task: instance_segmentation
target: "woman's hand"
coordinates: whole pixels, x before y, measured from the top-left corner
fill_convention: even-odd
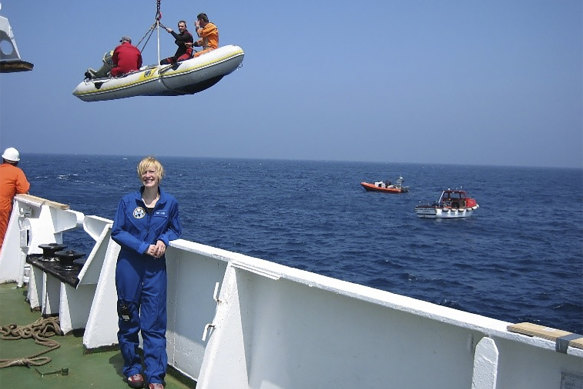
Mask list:
[[[166,250],[166,246],[163,241],[159,240],[158,240],[155,245],[150,245],[146,253],[147,254],[152,256],[156,258],[160,258],[164,255]]]

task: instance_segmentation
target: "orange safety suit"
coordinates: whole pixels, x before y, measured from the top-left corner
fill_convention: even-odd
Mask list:
[[[9,163],[2,163],[0,166],[0,249],[1,249],[9,220],[12,209],[13,199],[16,194],[23,194],[28,192],[30,188],[30,185],[23,171],[19,168]]]
[[[218,48],[219,44],[219,35],[218,28],[213,23],[209,22],[202,28],[196,29],[197,35],[201,38],[197,41],[198,45],[203,47],[203,50],[195,53],[193,57],[197,57],[205,53],[213,50]]]

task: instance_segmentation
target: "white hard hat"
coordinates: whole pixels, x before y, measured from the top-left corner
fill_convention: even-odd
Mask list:
[[[13,162],[17,162],[20,160],[19,153],[19,152],[16,148],[10,147],[6,149],[2,155],[2,158],[9,161]]]

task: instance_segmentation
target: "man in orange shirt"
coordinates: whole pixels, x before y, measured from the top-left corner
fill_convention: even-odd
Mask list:
[[[13,199],[16,194],[20,194],[29,193],[30,185],[23,171],[17,166],[20,159],[18,150],[9,146],[4,152],[2,156],[3,162],[0,166],[0,251],[2,246],[12,209]]]
[[[203,48],[203,50],[194,53],[194,57],[197,57],[203,54],[218,48],[219,44],[219,34],[218,29],[215,24],[209,22],[208,16],[204,13],[200,13],[197,17],[197,21],[195,22],[196,32],[200,39],[194,42],[194,46]]]

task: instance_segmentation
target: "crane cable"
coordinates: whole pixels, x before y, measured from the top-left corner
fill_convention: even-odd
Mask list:
[[[137,45],[138,48],[142,41],[147,37],[146,41],[140,50],[142,53],[149,41],[154,30],[156,29],[158,34],[157,44],[158,58],[158,63],[160,63],[160,46],[159,27],[166,28],[161,22],[162,15],[160,10],[161,0],[157,0],[157,6],[155,18],[155,21],[149,29],[140,40]],[[165,72],[173,68],[173,65],[169,65],[160,69],[159,74],[161,83],[169,90],[179,95],[187,94],[186,92],[169,87],[165,82],[163,76]]]
[[[157,0],[157,6],[156,10],[155,21],[144,35],[137,44],[136,47],[138,47],[141,53],[144,50],[152,35],[155,29],[157,31],[157,48],[158,62],[160,62],[160,41],[159,30],[160,26],[164,28],[166,27],[159,21],[162,17],[161,10],[161,0]],[[141,48],[139,48],[140,45],[145,38],[146,40]]]
[[[157,43],[157,60],[159,64],[160,62],[160,20],[162,16],[160,11],[161,5],[161,0],[157,0],[157,6],[156,17]]]

